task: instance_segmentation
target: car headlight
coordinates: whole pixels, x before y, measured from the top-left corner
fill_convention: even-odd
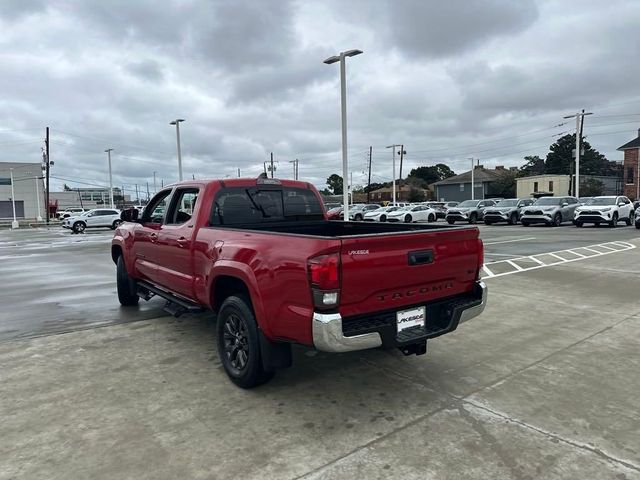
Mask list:
[[[613,208],[611,207],[605,207],[607,208],[602,208],[601,211],[603,212],[607,212],[611,210]]]

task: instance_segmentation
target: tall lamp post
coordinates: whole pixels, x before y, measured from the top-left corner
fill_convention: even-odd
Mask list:
[[[180,133],[179,124],[185,121],[185,119],[177,119],[170,122],[170,125],[175,125],[176,127],[177,148],[178,158],[179,181],[183,181],[182,165],[181,152],[180,137]]]
[[[386,148],[390,148],[392,149],[393,157],[393,169],[392,190],[393,204],[395,207],[396,203],[396,181],[395,152],[395,148],[401,145],[394,144],[386,147]]]
[[[579,198],[579,176],[581,140],[582,134],[582,123],[584,120],[584,116],[594,114],[591,112],[585,112],[583,108],[582,112],[577,112],[576,114],[564,116],[563,118],[567,119],[575,117],[576,119],[576,145],[575,152],[576,150],[575,159],[576,164],[575,175],[575,181],[574,196]]]
[[[14,182],[13,173],[13,168],[10,168],[11,193],[12,206],[13,210],[13,214],[12,229],[18,229],[19,227],[19,223],[17,220],[16,216],[15,197]]]
[[[110,209],[114,209],[113,187],[112,182],[112,175],[111,158],[111,154],[112,148],[109,148],[104,151],[108,154],[109,179],[109,183],[110,205]]]
[[[347,121],[346,98],[346,69],[345,64],[346,57],[352,57],[364,53],[360,50],[355,49],[346,51],[334,56],[325,59],[323,63],[330,64],[340,62],[341,95],[341,111],[342,137],[343,185],[343,199],[344,211],[343,220],[349,222],[349,198],[347,188],[344,188],[348,181],[347,133]]]

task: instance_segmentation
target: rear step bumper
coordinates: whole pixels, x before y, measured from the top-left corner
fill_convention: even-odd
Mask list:
[[[395,332],[395,326],[381,318],[366,317],[353,321],[349,319],[351,326],[347,325],[347,336],[343,319],[339,313],[326,314],[314,312],[313,319],[313,339],[314,345],[317,350],[329,352],[344,352],[374,348],[382,346],[389,347],[398,347],[424,341],[449,332],[455,330],[459,324],[467,321],[479,315],[484,311],[487,300],[487,285],[483,282],[477,282],[472,298],[461,300],[453,299],[444,303],[452,310],[446,322],[439,321],[439,326],[416,327],[415,331],[405,330],[399,337]],[[359,328],[367,333],[354,334]],[[395,313],[391,312],[392,318],[395,318]],[[443,310],[440,305],[438,311]],[[366,331],[374,329],[379,331]]]

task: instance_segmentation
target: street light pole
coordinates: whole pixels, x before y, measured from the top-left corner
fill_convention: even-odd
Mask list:
[[[396,179],[395,158],[395,148],[400,145],[393,144],[393,145],[388,146],[385,148],[392,148],[393,158],[393,171],[392,188],[392,192],[393,204],[395,207],[396,203]]]
[[[471,200],[475,200],[475,194],[474,187],[475,189],[474,182],[474,172],[475,170],[474,165],[474,160],[476,160],[472,157],[468,157],[471,162]]]
[[[114,209],[113,187],[112,182],[112,173],[111,158],[111,154],[112,148],[109,148],[104,151],[108,154],[109,179],[109,185],[110,201],[110,205],[111,209]]]
[[[12,202],[13,214],[12,229],[18,229],[19,227],[19,222],[18,222],[16,217],[15,198],[14,183],[13,172],[13,168],[10,168],[11,193],[12,199],[11,197]]]
[[[348,172],[347,139],[347,120],[346,97],[346,57],[351,57],[363,53],[361,50],[355,49],[339,53],[339,55],[330,57],[324,60],[324,64],[332,64],[340,61],[341,106],[342,139],[343,183],[343,218],[345,222],[349,222],[349,200],[348,189],[344,187],[347,182]]]
[[[36,196],[37,212],[37,216],[36,220],[39,222],[42,222],[41,211],[40,206],[41,200],[40,202],[39,187],[39,181],[40,177],[35,176],[34,179],[36,183]]]
[[[176,128],[177,147],[178,159],[179,181],[183,181],[182,164],[181,152],[180,137],[180,131],[179,126],[180,122],[184,122],[184,119],[177,119],[169,123],[174,126],[175,124]]]
[[[581,123],[586,115],[592,115],[592,112],[585,112],[584,109],[582,111],[572,115],[565,116],[562,118],[566,119],[576,117],[576,150],[575,159],[576,157],[575,183],[574,196],[579,198],[579,176],[580,158],[581,130]]]

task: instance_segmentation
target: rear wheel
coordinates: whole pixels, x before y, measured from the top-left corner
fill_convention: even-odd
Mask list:
[[[229,296],[223,303],[218,314],[217,325],[217,340],[219,356],[225,371],[233,383],[242,388],[253,388],[266,382],[272,378],[275,373],[265,371],[262,364],[258,331],[258,327],[250,303],[245,296]]]
[[[513,212],[510,216],[507,223],[510,225],[513,225],[517,223],[518,222],[517,213],[515,212]]]
[[[412,216],[410,215],[406,215],[404,220],[406,224],[407,223],[411,223],[412,221]]]
[[[119,225],[123,223],[123,221],[121,220],[115,220],[112,225],[111,227],[113,230],[117,229]]]
[[[137,293],[137,285],[135,280],[130,277],[126,269],[126,265],[124,261],[123,256],[119,256],[117,260],[117,291],[120,304],[124,306],[133,306],[138,304],[139,300]]]
[[[614,212],[612,219],[609,223],[609,224],[611,228],[615,228],[617,227],[618,219],[618,213],[616,212]]]
[[[474,213],[471,213],[470,217],[469,215],[469,223],[471,224],[475,224],[477,221],[477,215],[474,211]]]

